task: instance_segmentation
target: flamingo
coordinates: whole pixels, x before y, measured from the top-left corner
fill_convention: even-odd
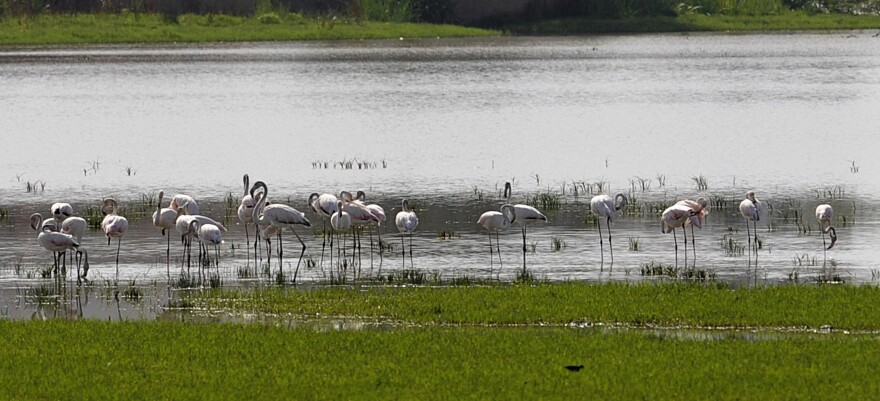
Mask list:
[[[83,236],[88,226],[87,222],[84,218],[73,216],[65,219],[61,224],[61,232],[69,235],[73,236],[77,243],[81,243]],[[75,252],[76,255],[79,256],[79,252]],[[71,258],[75,257],[71,254]]]
[[[210,224],[216,226],[223,232],[227,232],[227,229],[220,223],[208,217],[200,215],[191,215],[185,214],[185,206],[182,206],[177,209],[177,218],[175,221],[175,229],[181,236],[181,241],[184,246],[184,253],[183,257],[187,260],[187,265],[189,266],[191,259],[191,244],[194,233],[190,231],[190,221],[197,220],[201,225]]]
[[[173,196],[171,201],[169,205],[169,208],[176,211],[183,206],[186,215],[198,215],[200,211],[199,207],[196,201],[191,196],[183,194],[177,194]]]
[[[351,228],[352,224],[351,214],[345,210],[342,200],[337,200],[336,211],[330,218],[330,224],[335,233],[344,232]],[[342,253],[342,258],[345,259],[345,252],[344,235],[343,233]],[[331,250],[331,259],[332,257],[332,248]]]
[[[250,191],[251,196],[257,201],[257,203],[252,213],[252,217],[255,224],[270,224],[276,226],[281,230],[277,233],[279,244],[279,259],[283,259],[283,245],[281,236],[281,232],[285,227],[290,228],[301,244],[302,248],[301,254],[293,278],[293,282],[295,282],[300,264],[306,248],[306,246],[294,229],[295,225],[311,226],[309,220],[305,217],[303,213],[287,205],[278,204],[266,205],[268,194],[268,187],[263,181],[259,181],[254,184]],[[263,188],[256,197],[255,192],[259,188]],[[283,271],[281,271],[281,276],[283,279]],[[282,266],[283,262],[278,265]]]
[[[326,248],[327,239],[326,220],[330,218],[337,210],[337,203],[338,199],[333,195],[325,194],[312,193],[309,197],[307,202],[314,212],[321,216],[323,225],[322,234],[323,239],[322,243],[321,266],[323,266],[324,253]],[[333,245],[331,236],[331,256]]]
[[[160,190],[158,196],[157,209],[152,215],[152,222],[154,226],[160,229],[163,236],[166,236],[166,266],[170,269],[170,235],[169,231],[174,228],[178,215],[176,210],[169,208],[162,208],[161,206],[165,192]]]
[[[73,209],[71,205],[67,203],[54,203],[50,208],[51,213],[52,213],[55,220],[59,223],[63,222],[66,218],[70,217],[74,214]]]
[[[189,222],[188,231],[191,232],[200,243],[199,252],[199,266],[200,270],[205,265],[202,258],[204,254],[204,260],[208,262],[207,265],[210,266],[210,261],[208,249],[208,245],[210,244],[214,245],[215,257],[215,262],[219,268],[219,245],[222,241],[222,233],[218,226],[211,224],[201,224],[198,220],[194,219]]]
[[[487,211],[480,216],[477,223],[486,228],[489,233],[490,265],[490,275],[492,270],[492,258],[491,235],[493,230],[496,235],[496,247],[498,252],[500,265],[499,272],[503,265],[500,253],[499,232],[507,230],[510,226],[512,221],[516,220],[515,210],[512,205],[506,204],[501,206],[500,211]]]
[[[412,235],[418,224],[418,218],[415,212],[411,210],[407,199],[403,199],[402,202],[401,211],[396,214],[395,223],[400,233],[403,234],[409,234],[410,240],[410,251],[411,267],[413,267],[412,250]],[[401,235],[401,241],[403,262],[403,266],[405,269],[405,255],[404,236]]]
[[[49,226],[43,225],[44,219],[40,213],[35,213],[30,216],[30,225],[33,230],[39,230],[38,239],[39,244],[45,249],[53,253],[53,271],[57,276],[59,268],[59,259],[64,264],[65,260],[61,255],[67,250],[80,246],[73,236],[58,232],[52,231]],[[66,262],[62,268],[62,272],[66,271]]]
[[[604,248],[601,230],[601,220],[605,220],[609,238],[609,246],[611,257],[611,267],[613,267],[613,255],[612,238],[610,228],[610,224],[616,216],[617,212],[625,208],[628,202],[626,196],[622,193],[617,193],[613,199],[608,195],[598,195],[593,197],[590,202],[590,207],[593,214],[599,219],[600,253],[601,257],[600,266],[600,272],[604,263]]]
[[[698,217],[699,213],[689,206],[681,203],[678,203],[665,209],[661,216],[661,233],[667,233],[672,232],[674,236],[676,267],[678,266],[678,249],[677,238],[675,234],[675,228],[681,227],[684,235],[685,253],[685,265],[687,265],[687,241],[686,237],[685,224],[689,222],[691,224],[701,228],[702,222]]]
[[[746,223],[749,248],[750,253],[752,249],[752,239],[751,234],[749,231],[749,221],[752,221],[754,226],[754,244],[756,256],[757,258],[757,223],[760,219],[760,217],[763,212],[763,205],[757,200],[753,191],[748,191],[744,200],[740,203],[739,207],[741,214],[744,218]],[[751,261],[751,256],[749,260]]]
[[[375,215],[373,211],[362,202],[354,199],[349,191],[341,191],[339,197],[340,199],[344,200],[343,205],[343,210],[350,215],[351,221],[351,225],[355,228],[362,227],[373,222],[379,223],[380,221],[379,217]],[[355,239],[359,257],[360,259],[360,236],[355,234],[359,232],[355,229],[351,232]]]
[[[816,209],[815,214],[820,226],[820,230],[823,236],[823,256],[827,258],[827,250],[831,249],[837,241],[836,230],[831,224],[833,217],[833,210],[831,206],[827,204],[819,204]],[[832,243],[826,248],[825,234],[829,234]]]
[[[696,214],[695,216],[700,224],[699,229],[703,221],[708,214],[708,201],[703,197],[698,197],[696,201],[688,199],[681,200],[675,204],[682,205],[692,208]],[[694,219],[688,219],[686,222],[686,226],[690,226],[692,234],[692,250],[694,258],[694,264],[696,261],[695,236],[693,228],[694,227],[693,223]]]
[[[381,233],[380,229],[387,218],[386,217],[385,211],[379,204],[370,204],[366,203],[366,196],[364,191],[358,190],[355,199],[366,206],[369,210],[378,220],[376,223],[376,230],[380,247],[380,256],[382,252],[381,243]],[[372,270],[373,260],[372,253],[374,246],[373,247],[372,230],[370,233],[371,268]],[[381,269],[381,258],[380,260],[380,271]]]
[[[252,214],[252,209],[256,204],[253,197],[249,193],[249,178],[248,174],[243,174],[244,193],[237,210],[237,214],[239,219],[245,227],[247,248],[249,252],[250,246],[248,224],[253,223]],[[254,257],[255,265],[257,254],[256,256],[258,240],[257,241],[258,233],[256,233],[257,228],[255,226],[255,242],[252,244],[255,252]],[[249,253],[248,255],[248,260],[250,260]]]
[[[538,210],[532,206],[521,204],[513,204],[515,218],[510,223],[518,223],[521,227],[523,239],[523,245],[522,249],[523,253],[523,272],[526,272],[526,255],[527,251],[526,238],[527,226],[532,223],[540,221],[547,221],[547,218]],[[504,196],[509,204],[512,192],[512,187],[510,182],[505,182]]]
[[[116,259],[116,276],[118,280],[118,271],[119,255],[121,247],[121,239],[127,231],[129,224],[126,218],[117,214],[118,205],[116,200],[112,198],[108,198],[103,201],[101,211],[105,216],[101,223],[101,228],[107,238],[109,246],[112,237],[116,237],[118,241]]]

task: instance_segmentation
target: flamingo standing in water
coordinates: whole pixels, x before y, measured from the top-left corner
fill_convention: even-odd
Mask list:
[[[84,218],[73,216],[65,219],[61,224],[61,232],[73,236],[77,243],[81,243],[84,234],[88,227],[88,223]],[[81,252],[73,252],[77,256],[79,256]],[[75,256],[73,255],[71,255],[71,259]],[[77,261],[78,265],[81,262]]]
[[[612,238],[610,228],[610,224],[616,216],[618,211],[623,210],[626,206],[628,202],[626,196],[622,193],[617,193],[613,199],[607,195],[598,195],[591,198],[590,207],[592,212],[599,220],[598,230],[600,239],[600,252],[601,256],[600,267],[600,272],[603,268],[604,264],[604,250],[603,239],[601,231],[601,221],[605,220],[607,230],[609,239],[609,246],[611,257],[611,262],[610,267],[613,268],[613,255]]]
[[[685,252],[685,264],[687,267],[687,242],[685,224],[689,222],[691,224],[701,228],[702,222],[698,216],[699,212],[697,212],[691,207],[685,204],[677,203],[664,210],[661,216],[661,233],[667,233],[672,232],[674,236],[676,268],[678,265],[678,250],[677,237],[675,234],[675,228],[681,227],[684,236]]]
[[[281,235],[282,228],[290,228],[303,247],[301,253],[293,278],[293,282],[295,282],[300,264],[306,248],[306,246],[294,228],[295,225],[302,225],[306,227],[311,227],[310,223],[303,213],[287,205],[277,204],[266,205],[266,201],[268,197],[268,187],[263,181],[259,181],[254,184],[250,191],[251,196],[257,201],[252,214],[253,222],[258,225],[267,223],[279,227],[278,234],[279,262],[281,276],[283,279],[283,245]],[[258,193],[255,192],[259,189],[263,189]]]
[[[39,232],[38,237],[39,244],[45,249],[53,253],[53,272],[58,276],[59,264],[64,264],[61,267],[62,272],[66,272],[66,260],[63,256],[64,252],[69,249],[74,249],[79,246],[78,242],[70,235],[58,232],[52,230],[52,225],[44,225],[44,217],[39,213],[35,213],[30,216],[30,224],[31,228]]]
[[[379,217],[369,208],[363,202],[353,199],[351,193],[346,191],[340,191],[339,199],[343,201],[342,206],[345,212],[349,213],[351,221],[353,241],[358,252],[358,268],[360,268],[360,253],[361,249],[359,232],[358,228],[363,227],[373,222],[378,224],[380,221]],[[384,210],[383,215],[384,218]]]
[[[227,232],[227,229],[220,223],[208,217],[200,215],[191,215],[185,214],[186,207],[182,206],[177,209],[177,218],[174,225],[175,229],[181,236],[181,241],[184,247],[184,252],[183,257],[187,262],[187,267],[189,267],[191,262],[191,244],[195,233],[190,230],[190,225],[191,221],[196,220],[202,225],[210,224],[218,227],[223,232]]]
[[[744,200],[740,203],[739,207],[741,214],[744,218],[746,223],[749,248],[749,253],[751,253],[752,247],[752,235],[749,230],[749,221],[752,221],[754,226],[754,248],[757,257],[758,242],[757,235],[757,223],[763,213],[763,206],[758,199],[756,199],[754,191],[748,191]],[[751,256],[749,256],[749,260],[751,261]]]
[[[365,206],[378,220],[376,223],[376,231],[379,243],[380,253],[380,257],[382,253],[381,242],[381,230],[382,224],[387,220],[384,208],[377,204],[370,204],[366,203],[366,196],[364,191],[360,190],[357,192],[355,200],[365,205]],[[370,250],[371,272],[373,267],[373,247],[374,249],[372,234],[372,230],[370,233]],[[382,261],[380,258],[380,270]],[[371,224],[367,221],[367,225]]]
[[[170,273],[170,238],[171,236],[169,231],[175,227],[175,223],[178,217],[178,214],[176,210],[169,208],[162,208],[161,206],[165,192],[160,190],[158,196],[157,207],[156,211],[152,214],[152,224],[161,230],[161,234],[166,237],[166,266]]]
[[[500,211],[487,211],[480,216],[477,223],[486,228],[489,233],[490,265],[490,275],[493,268],[493,259],[491,243],[491,233],[494,231],[496,235],[496,246],[500,265],[499,272],[503,268],[503,264],[500,253],[499,232],[509,229],[512,222],[516,219],[515,210],[512,205],[506,204],[501,206]]]
[[[695,215],[696,219],[692,218],[686,221],[686,226],[691,226],[692,240],[692,250],[694,259],[693,262],[696,263],[695,236],[693,228],[695,226],[694,221],[697,221],[701,224],[697,227],[701,229],[701,225],[708,213],[708,201],[703,197],[698,197],[696,201],[688,199],[681,200],[675,204],[690,207],[696,213]]]
[[[70,217],[74,214],[73,209],[71,205],[67,203],[55,203],[51,205],[50,210],[54,218],[58,223],[62,223],[66,218]]]
[[[208,247],[210,244],[214,246],[215,262],[219,269],[219,245],[222,241],[222,232],[216,225],[210,224],[202,224],[197,220],[193,219],[189,224],[188,230],[192,233],[199,242],[199,254],[198,263],[200,272],[205,265],[211,266]]]
[[[350,229],[352,225],[351,215],[345,209],[342,200],[337,200],[336,211],[330,216],[330,223],[334,233],[338,236],[340,232],[343,233],[343,241],[341,246],[342,252],[342,260],[345,261],[345,252],[344,233]],[[331,249],[331,265],[332,263],[332,247]]]
[[[104,200],[101,211],[105,216],[101,223],[101,228],[107,238],[109,246],[112,237],[116,237],[118,241],[116,257],[116,277],[118,281],[118,271],[119,255],[121,247],[121,239],[125,234],[128,228],[129,224],[126,218],[117,214],[118,205],[116,200],[112,198],[108,198]]]
[[[249,234],[248,225],[253,223],[253,209],[256,205],[254,199],[249,192],[249,178],[248,174],[243,174],[244,193],[237,211],[238,218],[244,226],[246,235],[246,240],[248,252],[248,260],[250,260],[249,252],[251,245],[249,238]],[[254,260],[256,265],[258,238],[257,227],[255,227],[255,240],[253,244],[254,254]]]
[[[415,212],[411,210],[407,198],[402,201],[401,211],[396,214],[395,223],[400,233],[403,234],[408,234],[410,238],[410,250],[411,268],[414,268],[412,253],[412,236],[414,231],[418,225],[418,218]],[[403,262],[403,266],[405,269],[405,255],[404,236],[401,235],[401,242]]]
[[[836,229],[832,226],[833,214],[833,210],[831,206],[827,204],[821,204],[817,206],[815,213],[817,219],[819,223],[823,238],[823,258],[827,258],[827,251],[833,247],[837,240]],[[825,235],[829,234],[832,243],[826,247]]]
[[[171,201],[169,205],[169,208],[176,211],[183,206],[185,214],[190,215],[199,215],[200,211],[199,207],[197,203],[194,198],[188,195],[182,194],[177,194],[173,196]]]
[[[326,226],[327,221],[337,210],[337,202],[338,200],[335,195],[312,193],[309,197],[307,202],[313,211],[321,217],[323,226],[322,231],[323,240],[322,241],[321,266],[323,266],[323,262],[328,236]],[[330,245],[331,247],[331,257],[333,250],[333,239],[331,235]]]
[[[547,218],[537,209],[531,206],[522,204],[513,204],[515,218],[510,223],[518,223],[521,227],[523,242],[522,253],[523,251],[523,272],[526,272],[526,264],[527,242],[526,238],[527,226],[532,223],[540,221],[547,221]],[[512,193],[512,187],[510,182],[505,182],[504,196],[509,204]]]

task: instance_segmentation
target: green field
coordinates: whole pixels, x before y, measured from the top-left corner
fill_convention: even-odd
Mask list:
[[[0,399],[467,399],[871,399],[878,395],[880,307],[880,289],[873,286],[811,285],[746,288],[682,283],[626,284],[538,284],[432,287],[356,287],[268,288],[253,290],[210,290],[181,298],[171,307],[187,307],[210,316],[250,316],[254,324],[161,322],[48,321],[0,322]],[[565,366],[582,366],[581,371],[570,371]]]
[[[181,42],[266,41],[414,38],[481,36],[500,35],[499,31],[447,25],[371,22],[337,19],[327,20],[307,18],[294,14],[269,18],[250,18],[220,15],[181,15],[171,22],[157,14],[122,13],[118,14],[88,14],[66,15],[44,14],[0,19],[0,45],[86,44],[91,43],[156,43]]]
[[[58,321],[0,322],[0,383],[0,399],[283,399],[568,399],[873,399],[880,390],[876,377],[880,370],[880,341],[875,336],[835,334],[764,335],[716,333],[701,337],[640,331],[609,332],[595,329],[467,327],[435,327],[405,328],[388,331],[325,331],[225,324],[70,322]],[[564,367],[583,365],[582,371],[572,372]]]

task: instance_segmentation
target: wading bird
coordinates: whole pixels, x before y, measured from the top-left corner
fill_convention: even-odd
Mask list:
[[[408,234],[410,239],[410,250],[411,268],[414,268],[412,253],[412,236],[414,231],[418,225],[418,218],[415,212],[411,210],[407,198],[402,201],[401,211],[396,214],[395,223],[400,233],[403,234]],[[401,242],[403,262],[403,266],[405,269],[405,257],[404,236],[401,235]]]
[[[181,236],[181,241],[184,247],[184,252],[183,257],[187,262],[187,266],[189,267],[191,263],[191,245],[194,234],[190,229],[190,223],[195,220],[199,222],[200,225],[210,224],[216,226],[223,232],[227,232],[227,229],[220,223],[208,217],[200,215],[191,215],[185,214],[185,205],[177,209],[177,218],[175,221],[175,229]]]
[[[609,246],[611,257],[611,262],[610,266],[613,267],[613,255],[612,238],[610,228],[610,224],[616,216],[618,211],[623,210],[626,206],[628,202],[626,196],[622,193],[617,193],[613,199],[607,195],[598,195],[593,197],[590,202],[590,207],[592,212],[599,220],[598,230],[600,239],[600,252],[601,256],[600,271],[604,265],[604,250],[603,239],[601,231],[601,221],[605,220],[606,229],[608,233]]]
[[[118,271],[119,255],[121,247],[121,239],[125,234],[128,228],[129,224],[126,218],[117,214],[117,200],[110,198],[105,199],[101,208],[101,212],[105,216],[101,223],[101,228],[108,240],[108,245],[110,245],[111,238],[117,238],[116,269],[116,277],[118,281]]]
[[[59,223],[61,223],[67,218],[73,216],[73,209],[71,205],[67,203],[54,203],[50,208],[54,219]]]
[[[518,223],[521,227],[523,242],[522,250],[523,254],[523,272],[526,272],[526,264],[527,242],[526,238],[527,226],[532,223],[540,221],[547,221],[547,218],[538,210],[532,206],[521,204],[513,204],[515,220],[510,223]],[[509,204],[512,192],[512,187],[510,182],[505,182],[504,196]]]
[[[59,270],[59,265],[61,264],[62,273],[66,272],[66,261],[63,255],[66,250],[71,249],[76,249],[79,245],[73,236],[51,230],[50,226],[44,225],[44,217],[39,213],[35,213],[30,216],[30,224],[31,228],[39,232],[38,237],[39,244],[45,249],[53,253],[53,272],[57,277]]]
[[[345,244],[344,239],[345,232],[351,228],[352,224],[351,215],[345,209],[342,200],[337,200],[336,211],[330,217],[330,223],[335,235],[343,234],[343,241],[341,245],[342,259],[339,263],[343,263],[345,258]],[[332,263],[332,246],[331,248],[331,265]]]
[[[152,224],[156,227],[160,229],[163,236],[166,236],[166,265],[169,270],[170,268],[170,238],[171,236],[169,231],[175,227],[175,223],[178,217],[178,214],[176,210],[168,208],[162,208],[161,206],[164,195],[164,191],[160,190],[158,195],[157,210],[152,215]]]
[[[197,220],[192,220],[189,225],[188,229],[195,237],[200,242],[198,263],[200,271],[206,264],[210,267],[211,263],[208,248],[209,244],[214,246],[215,262],[219,269],[219,245],[222,241],[222,232],[216,225],[210,224],[202,224]]]
[[[253,211],[252,218],[255,224],[270,224],[279,228],[277,235],[278,239],[279,257],[279,270],[283,279],[283,246],[281,233],[284,228],[289,228],[300,242],[302,247],[301,254],[298,261],[293,279],[295,283],[300,264],[306,249],[306,246],[294,228],[295,225],[311,226],[309,220],[299,211],[287,205],[277,204],[266,205],[266,200],[268,197],[268,186],[262,181],[257,181],[251,189],[250,193],[257,203]],[[255,192],[260,189],[259,193]]]
[[[248,225],[253,223],[253,209],[256,205],[254,198],[249,194],[250,187],[248,174],[243,175],[244,192],[237,210],[237,214],[240,221],[244,226],[246,235],[247,251],[248,260],[250,260],[249,252],[251,245],[249,238],[249,232]],[[259,234],[256,232],[257,228],[255,225],[255,240],[253,244],[254,256],[254,261],[256,265]]]
[[[675,204],[682,205],[692,208],[695,213],[694,218],[688,219],[685,226],[691,226],[692,240],[692,250],[694,258],[693,262],[695,263],[696,261],[695,236],[693,228],[695,226],[694,221],[699,221],[700,225],[697,227],[701,229],[701,225],[708,214],[708,201],[703,197],[698,197],[696,201],[688,199],[681,200]]]
[[[691,224],[701,228],[702,221],[698,217],[699,212],[694,211],[694,209],[684,204],[678,203],[665,209],[661,217],[661,231],[663,234],[672,232],[674,237],[675,247],[675,252],[676,268],[678,265],[678,250],[677,237],[675,234],[675,228],[681,227],[684,236],[685,252],[685,266],[687,266],[687,239],[686,235],[685,224],[689,222]]]
[[[758,238],[757,240],[757,223],[763,213],[763,205],[757,200],[753,191],[748,191],[744,200],[740,203],[739,207],[741,215],[744,217],[746,223],[749,248],[749,253],[751,253],[752,247],[753,245],[757,259]],[[749,229],[749,221],[753,222],[754,230],[754,246],[752,243],[752,235]]]
[[[361,190],[357,191],[355,200],[365,205],[365,206],[377,219],[375,228],[380,246],[380,256],[381,254],[381,230],[382,225],[387,219],[384,208],[377,204],[370,204],[366,203],[366,196],[364,191]],[[374,247],[372,235],[372,231],[370,231],[370,250],[371,272],[373,267],[373,249]],[[366,225],[370,225],[371,221],[366,223]],[[380,271],[381,269],[381,258],[380,260]]]
[[[321,266],[323,266],[323,262],[328,236],[326,226],[327,221],[337,210],[338,200],[335,195],[312,193],[309,197],[307,202],[313,211],[321,217],[323,226],[322,227],[322,241]],[[333,239],[331,235],[330,240],[331,254],[332,256],[333,248]]]
[[[827,250],[831,249],[837,241],[836,230],[832,225],[833,215],[833,210],[831,206],[827,204],[822,204],[817,206],[815,213],[820,226],[820,231],[822,232],[823,240],[823,256],[827,258]],[[832,243],[826,247],[825,235],[829,234]]]
[[[345,212],[349,213],[351,220],[353,242],[358,254],[358,268],[360,268],[361,245],[360,240],[360,228],[364,227],[369,224],[374,222],[378,224],[380,220],[369,207],[362,202],[354,199],[349,191],[340,191],[339,200],[343,201],[342,206]]]
[[[480,216],[477,223],[486,228],[489,233],[490,265],[490,275],[493,268],[493,257],[491,243],[491,234],[494,230],[496,237],[496,246],[500,265],[499,272],[503,268],[503,264],[500,253],[499,232],[509,229],[512,221],[516,219],[515,210],[512,205],[506,204],[501,206],[500,211],[487,211]]]
[[[65,219],[61,224],[61,232],[73,236],[77,243],[81,243],[83,235],[88,227],[88,224],[86,220],[80,217],[73,216]],[[79,256],[79,252],[74,252],[71,256],[71,261],[75,256]]]
[[[183,206],[185,214],[190,215],[198,215],[200,212],[199,206],[192,196],[182,194],[177,194],[173,196],[171,201],[169,205],[169,208],[176,211]]]

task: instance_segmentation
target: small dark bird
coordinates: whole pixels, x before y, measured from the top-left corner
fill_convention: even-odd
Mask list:
[[[584,368],[584,365],[569,365],[565,366],[565,370],[566,369],[573,372],[577,372]]]

